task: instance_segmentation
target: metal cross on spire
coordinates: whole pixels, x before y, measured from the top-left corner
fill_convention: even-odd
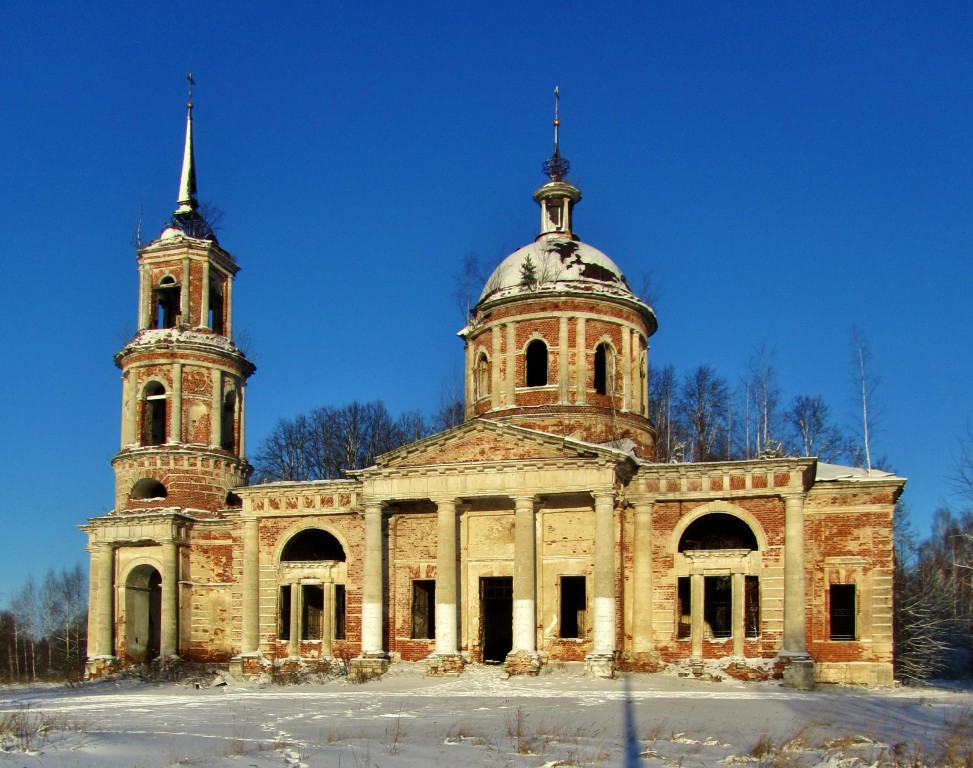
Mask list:
[[[555,182],[561,182],[570,170],[570,164],[566,159],[561,157],[559,151],[559,88],[555,85],[554,94],[554,119],[553,123],[554,129],[554,151],[551,157],[544,161],[542,168],[545,175]]]
[[[192,90],[195,83],[192,73],[187,73],[188,87],[188,91],[187,108],[191,110],[193,105],[192,104]]]

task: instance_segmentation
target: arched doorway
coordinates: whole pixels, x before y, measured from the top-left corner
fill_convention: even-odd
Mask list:
[[[687,575],[677,578],[677,639],[692,639],[694,657],[701,656],[703,640],[717,642],[732,641],[733,655],[742,656],[745,638],[757,638],[760,633],[760,606],[759,577],[751,554],[759,551],[758,539],[753,529],[742,518],[723,512],[711,512],[696,519],[687,526],[679,539],[678,548]]]
[[[160,655],[161,641],[161,574],[152,565],[138,565],[129,573],[125,586],[125,656],[134,663],[144,663],[152,661]]]
[[[308,528],[294,534],[286,543],[281,551],[279,567],[280,581],[278,592],[278,640],[288,642],[288,656],[309,656],[331,657],[334,652],[333,642],[346,640],[345,619],[345,585],[347,573],[346,554],[342,543],[330,532],[317,528]]]

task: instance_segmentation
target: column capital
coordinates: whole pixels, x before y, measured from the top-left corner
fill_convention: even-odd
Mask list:
[[[610,490],[594,490],[590,492],[596,504],[606,501],[611,501],[614,505],[617,495],[614,489]]]
[[[462,505],[462,500],[459,498],[451,496],[440,496],[438,497],[431,497],[431,501],[436,504],[437,508],[444,506],[451,506],[455,509],[459,509]]]
[[[539,497],[535,494],[514,494],[509,497],[515,502],[515,507],[519,509],[530,505],[533,509],[539,502]]]

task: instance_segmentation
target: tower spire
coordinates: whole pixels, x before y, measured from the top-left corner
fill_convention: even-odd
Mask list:
[[[193,146],[192,121],[192,89],[195,82],[193,76],[190,72],[187,76],[188,84],[187,115],[187,122],[184,155],[180,180],[179,193],[177,201],[178,206],[175,212],[177,215],[195,212],[198,206],[196,196],[197,192]]]
[[[176,208],[170,220],[169,226],[175,228],[192,237],[216,241],[215,234],[199,210],[194,154],[192,109],[193,111],[192,92],[195,81],[190,72],[187,76],[188,84],[187,119],[184,153]]]
[[[552,156],[543,162],[543,172],[554,182],[561,182],[570,170],[570,164],[567,159],[561,157],[559,151],[559,128],[560,124],[559,115],[559,88],[555,85],[554,94],[554,118],[553,122],[554,130],[554,150]]]

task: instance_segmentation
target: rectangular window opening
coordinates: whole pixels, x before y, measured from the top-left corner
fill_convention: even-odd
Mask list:
[[[690,638],[691,632],[691,586],[689,577],[679,577],[677,581],[677,639],[686,639]]]
[[[282,585],[279,591],[279,618],[278,631],[277,635],[279,640],[290,640],[291,606],[291,585]]]
[[[324,601],[324,594],[322,585],[302,585],[303,634],[302,632],[302,640],[322,640],[322,621]]]
[[[584,576],[562,576],[560,580],[560,638],[580,639],[584,637],[586,621],[586,580]]]
[[[732,636],[732,583],[730,575],[724,576],[710,576],[704,577],[704,596],[703,617],[708,629],[707,634],[715,639],[728,638]]]
[[[345,620],[346,614],[346,602],[345,585],[337,583],[334,587],[334,640],[346,640]]]
[[[436,584],[435,580],[412,580],[412,639],[430,639],[435,638],[435,604]]]
[[[759,581],[757,576],[745,576],[745,636],[749,638],[757,638],[760,634]]]
[[[854,584],[831,584],[830,589],[830,640],[851,641],[856,640],[856,588]]]

